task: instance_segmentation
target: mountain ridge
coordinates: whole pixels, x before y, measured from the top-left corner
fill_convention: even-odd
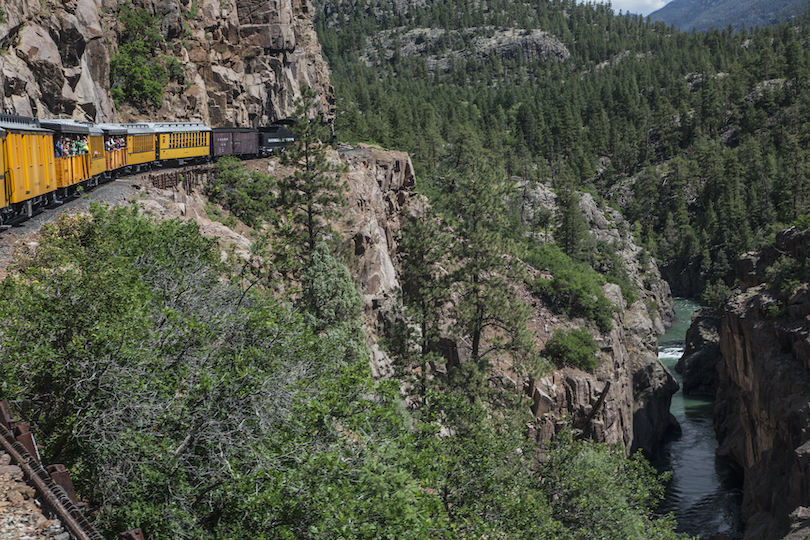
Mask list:
[[[711,28],[724,29],[731,25],[737,32],[743,27],[752,28],[779,24],[806,12],[810,4],[807,0],[673,0],[648,16],[653,21],[662,21],[683,31],[706,31]]]

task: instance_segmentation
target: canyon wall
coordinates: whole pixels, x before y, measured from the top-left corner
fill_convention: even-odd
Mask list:
[[[0,24],[0,77],[3,112],[42,118],[64,117],[97,122],[132,121],[200,120],[211,126],[262,126],[293,115],[293,105],[302,85],[314,87],[319,95],[319,110],[329,122],[334,118],[334,93],[313,25],[311,4],[306,0],[134,0],[129,8],[143,8],[157,19],[163,42],[161,54],[181,62],[185,83],[171,82],[166,86],[161,106],[113,102],[110,91],[110,62],[118,50],[122,28],[119,14],[123,4],[113,0],[23,0],[3,4],[6,22]]]
[[[745,539],[767,540],[780,538],[789,531],[794,510],[810,505],[808,470],[810,461],[810,301],[806,283],[785,293],[772,292],[764,287],[765,269],[782,256],[804,257],[810,245],[810,234],[789,230],[778,235],[776,245],[759,252],[743,255],[738,268],[742,292],[730,300],[725,308],[720,327],[720,345],[722,360],[719,365],[719,385],[715,410],[715,427],[720,445],[717,455],[732,459],[744,472],[744,496],[742,512],[747,524]]]
[[[719,384],[718,364],[722,361],[722,354],[720,348],[721,316],[714,310],[704,308],[693,315],[692,322],[685,336],[685,346],[683,354],[674,369],[683,375],[683,395],[699,395],[715,397]]]
[[[539,442],[546,442],[564,425],[570,425],[594,440],[624,445],[628,453],[641,449],[649,456],[657,456],[661,439],[669,429],[678,429],[676,421],[669,412],[671,397],[678,389],[678,384],[658,358],[657,338],[673,320],[674,314],[669,286],[662,278],[654,261],[643,262],[642,249],[634,243],[629,226],[617,210],[597,204],[589,194],[582,194],[579,206],[588,223],[590,232],[596,239],[613,245],[638,297],[631,305],[626,302],[618,285],[606,284],[603,288],[605,295],[616,307],[612,331],[598,336],[600,366],[592,373],[569,367],[558,370],[548,376],[527,381],[527,391],[533,400],[536,419],[530,431]],[[556,314],[536,296],[530,300],[536,312],[533,327],[541,345],[551,337],[556,329],[587,325],[583,320],[569,320]],[[555,194],[542,183],[525,192],[523,201],[528,220],[535,211],[544,208],[557,212]],[[600,395],[606,390],[605,399],[600,403]]]

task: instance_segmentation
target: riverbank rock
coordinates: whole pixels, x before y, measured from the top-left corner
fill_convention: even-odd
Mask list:
[[[683,394],[688,395],[696,395],[715,396],[719,383],[718,363],[722,360],[722,354],[720,350],[720,334],[721,316],[715,310],[702,309],[693,315],[691,324],[686,334],[684,353],[674,368],[683,375]]]

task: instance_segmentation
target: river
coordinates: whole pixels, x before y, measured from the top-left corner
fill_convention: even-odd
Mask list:
[[[672,479],[667,488],[665,499],[657,510],[661,513],[673,512],[678,524],[678,531],[707,538],[713,535],[724,535],[732,539],[742,538],[744,529],[740,516],[740,509],[742,501],[742,478],[723,461],[714,456],[717,445],[713,425],[714,399],[701,397],[686,397],[680,389],[673,397],[670,410],[681,426],[682,434],[663,443],[660,459],[652,464],[660,471],[673,471]],[[690,325],[692,313],[699,308],[697,303],[684,299],[675,299],[676,320],[666,333],[659,338],[659,357],[682,385],[681,375],[675,372],[674,367],[683,352],[686,332]]]

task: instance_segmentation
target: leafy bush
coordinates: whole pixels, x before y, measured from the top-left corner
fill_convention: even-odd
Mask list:
[[[574,440],[570,431],[563,431],[551,444],[549,455],[540,472],[544,489],[552,509],[552,516],[560,520],[576,539],[611,539],[642,540],[655,539],[688,540],[689,537],[677,535],[673,530],[674,521],[669,517],[658,517],[653,513],[664,494],[663,485],[672,473],[659,475],[640,453],[627,460],[623,445],[610,446],[584,441]]]
[[[556,364],[573,366],[585,370],[593,370],[598,366],[597,343],[588,330],[583,328],[568,330],[558,330],[546,344],[546,353]]]
[[[547,268],[553,276],[553,280],[537,279],[534,284],[535,291],[542,293],[555,308],[570,316],[586,318],[595,322],[599,329],[604,332],[612,329],[612,317],[616,308],[604,295],[602,288],[604,278],[588,266],[576,264],[558,248],[553,245],[545,245],[536,248],[526,256],[526,262],[538,269]]]
[[[276,215],[273,209],[276,201],[273,193],[277,183],[274,178],[256,171],[246,172],[242,163],[239,159],[232,156],[225,156],[216,163],[216,173],[213,179],[206,187],[208,197],[229,209],[233,215],[249,226],[253,226],[274,220]]]
[[[143,8],[132,9],[128,4],[120,7],[119,18],[123,26],[120,37],[119,48],[110,60],[110,82],[111,94],[116,103],[127,101],[138,103],[148,102],[158,107],[162,104],[163,90],[170,77],[174,79],[178,79],[177,60],[173,61],[159,54],[165,40],[158,30],[157,20]]]
[[[791,294],[799,285],[803,281],[807,281],[810,276],[806,264],[799,260],[784,254],[774,263],[766,269],[766,280],[770,288],[785,294]]]
[[[161,106],[164,87],[168,79],[166,69],[154,60],[151,50],[142,42],[122,44],[112,58],[110,62],[111,86],[111,95],[117,104],[127,101],[138,102],[149,102],[156,107]]]
[[[731,288],[726,285],[723,281],[718,280],[718,281],[708,284],[701,295],[700,300],[701,305],[714,309],[720,309],[731,296],[732,292]]]

